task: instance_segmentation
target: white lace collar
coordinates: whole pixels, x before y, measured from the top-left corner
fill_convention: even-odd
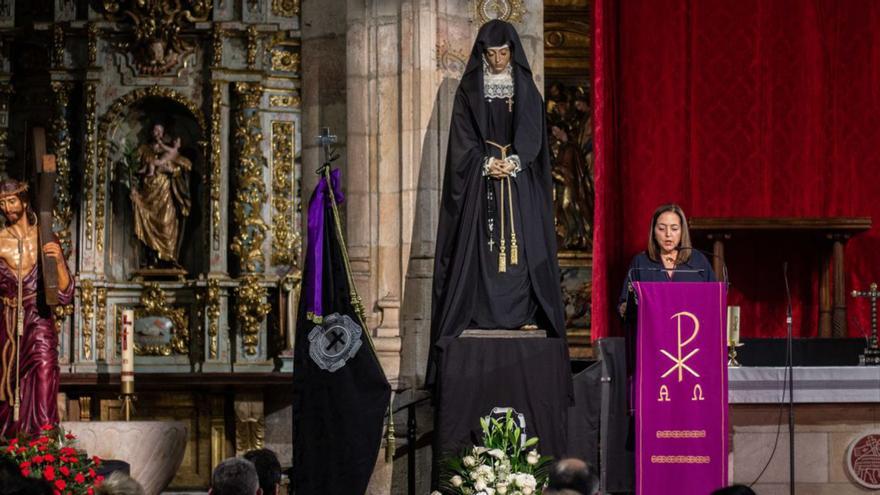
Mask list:
[[[483,57],[483,86],[484,98],[488,100],[499,98],[509,98],[514,96],[514,83],[512,75],[512,64],[508,63],[507,68],[499,74],[492,73],[487,62]]]

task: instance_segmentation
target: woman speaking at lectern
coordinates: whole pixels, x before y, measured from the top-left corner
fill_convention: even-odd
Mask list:
[[[628,310],[635,310],[634,305],[628,303],[632,298],[632,282],[638,281],[649,282],[715,282],[716,277],[710,263],[704,254],[692,247],[685,213],[678,205],[669,204],[658,207],[653,214],[649,233],[647,249],[634,257],[628,270],[618,302],[618,311],[622,317],[626,317]]]

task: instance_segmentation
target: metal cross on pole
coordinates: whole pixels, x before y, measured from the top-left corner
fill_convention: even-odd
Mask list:
[[[868,346],[865,351],[865,354],[861,356],[865,365],[880,365],[880,347],[878,347],[878,317],[877,312],[878,306],[877,302],[880,298],[880,294],[877,283],[872,283],[869,287],[869,291],[859,291],[853,290],[851,294],[853,298],[860,297],[868,298],[870,302],[871,318],[871,335]]]
[[[325,168],[329,167],[332,161],[336,160],[340,156],[330,149],[330,145],[337,142],[337,136],[330,133],[330,127],[325,127],[321,129],[321,133],[317,138],[317,143],[322,147],[323,153],[323,158],[322,165],[315,171],[319,175],[324,175]]]

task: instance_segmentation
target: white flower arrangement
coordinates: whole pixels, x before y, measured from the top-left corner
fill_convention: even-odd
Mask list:
[[[483,436],[483,445],[470,448],[457,457],[447,459],[441,477],[441,492],[445,494],[468,495],[531,495],[539,493],[546,484],[551,458],[547,456],[541,456],[537,450],[538,438],[534,437],[526,439],[509,411],[503,419],[497,419],[487,416],[480,419]]]

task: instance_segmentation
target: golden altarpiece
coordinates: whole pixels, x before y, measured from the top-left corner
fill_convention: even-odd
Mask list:
[[[50,150],[58,160],[54,227],[76,273],[77,295],[60,328],[63,420],[111,420],[119,418],[120,312],[135,309],[137,418],[185,420],[189,426],[189,441],[183,463],[170,489],[207,487],[212,466],[222,458],[259,446],[274,448],[284,464],[290,463],[290,328],[300,275],[300,25],[298,0],[0,0],[0,166],[6,175],[32,180],[35,171],[27,169],[28,129],[38,125],[48,128]]]

